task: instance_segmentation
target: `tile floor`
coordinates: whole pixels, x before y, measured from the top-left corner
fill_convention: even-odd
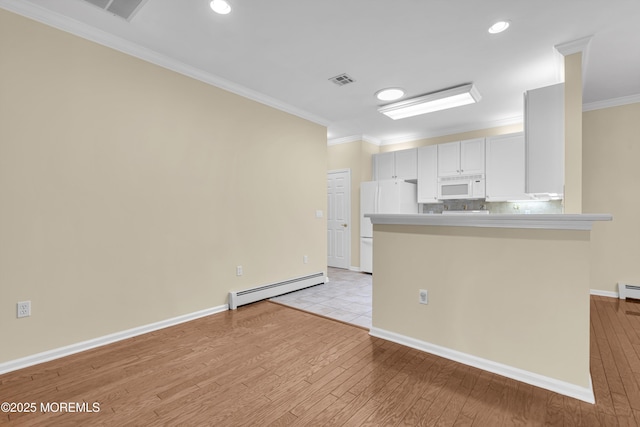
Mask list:
[[[334,268],[329,267],[327,272],[330,282],[280,296],[272,298],[271,301],[349,323],[369,329],[371,328],[372,303],[372,276],[369,274]]]

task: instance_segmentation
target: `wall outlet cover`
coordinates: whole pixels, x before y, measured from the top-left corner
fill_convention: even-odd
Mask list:
[[[17,302],[17,316],[18,318],[29,317],[31,314],[31,303],[32,302],[28,301]]]

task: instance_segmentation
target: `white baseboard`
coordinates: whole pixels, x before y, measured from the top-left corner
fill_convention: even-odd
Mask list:
[[[485,359],[433,344],[408,337],[381,329],[374,327],[370,329],[370,335],[376,337],[390,341],[474,367],[558,393],[564,395],[590,403],[595,403],[595,398],[592,387],[591,378],[589,375],[589,387],[582,387],[569,383]]]
[[[590,295],[600,296],[607,297],[615,298],[619,298],[619,293],[614,291],[607,291],[591,289],[590,291]]]
[[[361,272],[360,268],[359,267],[351,266],[349,267],[349,271],[357,272]]]
[[[211,308],[149,324],[96,338],[28,356],[3,363],[0,363],[0,374],[6,373],[67,356],[84,351],[116,342],[193,320],[203,317],[229,310],[228,304]]]

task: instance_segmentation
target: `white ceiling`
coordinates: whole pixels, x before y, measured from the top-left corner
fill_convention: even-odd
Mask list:
[[[553,46],[592,36],[585,55],[584,102],[587,107],[620,98],[640,103],[640,0],[327,0],[229,0],[234,10],[228,15],[217,15],[208,7],[209,0],[147,0],[129,22],[82,0],[0,0],[0,6],[168,67],[327,126],[329,141],[337,142],[359,137],[377,143],[388,143],[522,122],[522,92],[562,81],[562,58]],[[400,86],[411,97],[472,82],[483,97],[480,103],[394,122],[376,110],[381,104],[373,95],[381,88]],[[486,29],[497,20],[510,20],[511,26],[504,34],[490,35]],[[340,73],[348,73],[356,82],[340,87],[327,80]]]

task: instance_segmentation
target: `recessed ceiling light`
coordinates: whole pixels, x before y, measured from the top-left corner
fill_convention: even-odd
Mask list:
[[[489,28],[489,33],[493,34],[497,34],[502,32],[509,28],[510,24],[509,21],[498,21]]]
[[[225,0],[213,0],[210,2],[210,6],[213,11],[219,14],[226,14],[230,13],[231,9],[231,7],[229,3]]]
[[[391,101],[396,100],[404,96],[404,90],[400,88],[388,88],[379,91],[375,93],[376,98],[382,101]]]

